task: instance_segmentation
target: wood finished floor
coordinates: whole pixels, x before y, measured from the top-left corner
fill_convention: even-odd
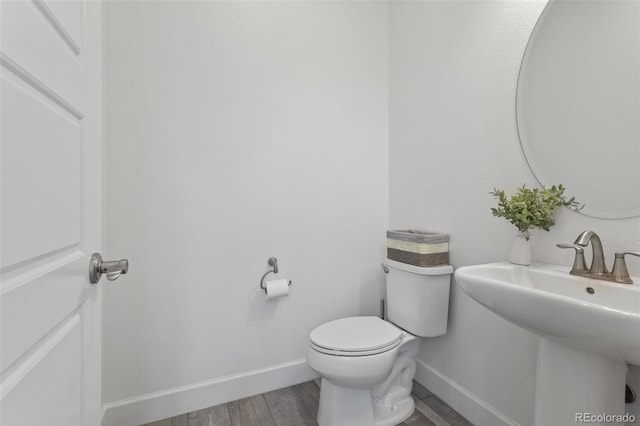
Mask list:
[[[147,424],[146,426],[309,426],[318,425],[316,419],[318,407],[320,381],[316,380],[216,406],[189,413]],[[413,415],[399,425],[406,426],[472,426],[472,424],[425,388],[415,381],[412,395],[415,401],[416,407]]]

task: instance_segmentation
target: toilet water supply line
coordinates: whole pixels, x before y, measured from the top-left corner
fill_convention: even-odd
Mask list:
[[[385,299],[383,298],[381,299],[380,300],[380,318],[384,320],[386,317],[386,313],[385,308],[386,310],[385,303]],[[389,274],[389,270],[388,266],[383,263],[381,263],[382,270],[383,270],[385,274]]]

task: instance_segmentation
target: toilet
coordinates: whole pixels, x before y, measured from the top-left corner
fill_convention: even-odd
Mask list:
[[[411,392],[416,369],[415,359],[419,350],[420,337],[434,337],[446,334],[450,283],[453,267],[449,265],[429,267],[420,267],[386,259],[382,265],[387,273],[386,320],[372,316],[351,317],[334,320],[319,326],[310,333],[310,342],[306,358],[308,365],[322,377],[318,415],[319,426],[391,426],[403,422],[411,415],[415,407]]]

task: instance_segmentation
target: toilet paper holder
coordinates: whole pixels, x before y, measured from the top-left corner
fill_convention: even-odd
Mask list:
[[[277,275],[278,271],[278,262],[276,258],[271,256],[268,260],[268,265],[272,267],[272,270],[267,271],[262,277],[260,281],[260,287],[265,293],[266,295],[266,289],[265,280],[268,275],[272,273]],[[291,286],[292,283],[289,279],[288,285]]]

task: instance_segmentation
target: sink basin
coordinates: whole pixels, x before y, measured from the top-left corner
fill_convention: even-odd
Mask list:
[[[569,268],[552,265],[521,266],[508,263],[495,263],[458,268],[455,274],[456,280],[468,295],[503,318],[524,328],[562,344],[612,359],[640,365],[640,288],[637,277],[631,285],[613,283],[569,275]]]
[[[465,292],[478,302],[503,318],[542,337],[538,347],[538,359],[536,377],[535,424],[541,426],[576,424],[579,413],[601,413],[625,415],[624,386],[628,362],[640,366],[640,279],[636,277],[631,285],[613,283],[570,275],[567,267],[548,265],[521,266],[508,263],[495,263],[458,268],[455,273],[455,278]],[[591,423],[598,426],[606,423]]]

